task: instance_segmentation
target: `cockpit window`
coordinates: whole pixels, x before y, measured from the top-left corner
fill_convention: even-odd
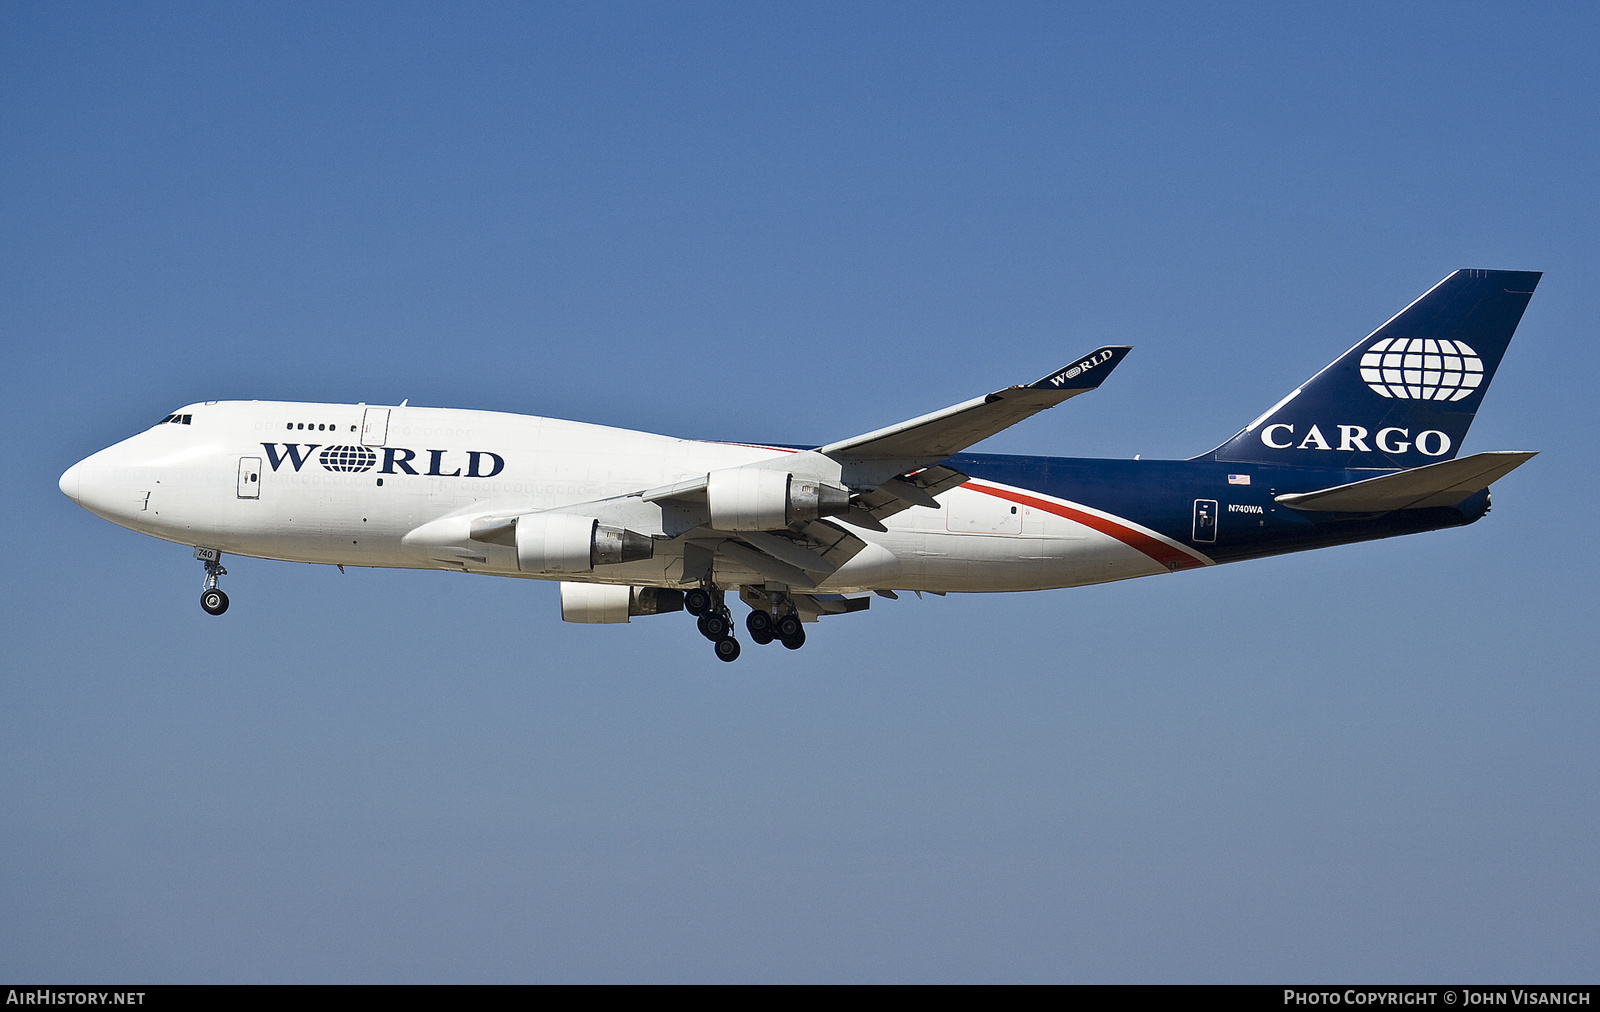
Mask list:
[[[188,425],[192,424],[192,414],[169,414],[156,424],[181,424]]]

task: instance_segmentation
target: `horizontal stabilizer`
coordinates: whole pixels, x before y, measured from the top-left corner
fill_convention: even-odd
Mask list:
[[[1455,505],[1529,460],[1536,453],[1521,451],[1486,452],[1311,492],[1284,494],[1276,497],[1277,502],[1295,509],[1307,511],[1378,512]]]

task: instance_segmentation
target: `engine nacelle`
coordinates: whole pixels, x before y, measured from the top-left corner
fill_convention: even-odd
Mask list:
[[[785,472],[753,467],[740,467],[711,472],[708,476],[707,495],[712,527],[717,530],[736,531],[780,530],[792,524],[844,513],[849,507],[849,493],[846,489],[813,479],[801,478]]]
[[[562,621],[587,624],[628,623],[631,616],[655,614],[683,610],[683,592],[665,588],[620,586],[566,582],[561,582],[560,587]]]
[[[589,624],[625,623],[629,621],[630,604],[632,587],[624,586],[563,582],[559,585],[562,621]]]
[[[538,513],[519,516],[516,527],[516,543],[519,569],[525,572],[588,572],[598,565],[612,565],[649,559],[653,554],[654,541],[649,537],[626,529],[602,525],[594,518],[563,514]]]

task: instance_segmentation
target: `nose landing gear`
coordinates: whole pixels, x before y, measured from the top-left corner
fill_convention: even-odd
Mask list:
[[[219,578],[228,572],[220,563],[221,553],[217,550],[196,547],[194,551],[195,558],[204,564],[206,575],[200,603],[203,610],[214,616],[223,614],[229,606],[228,596],[218,586]]]

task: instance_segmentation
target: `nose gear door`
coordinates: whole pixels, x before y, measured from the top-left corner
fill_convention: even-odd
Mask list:
[[[240,457],[237,484],[237,497],[243,499],[260,499],[260,489],[261,458],[257,457]]]

